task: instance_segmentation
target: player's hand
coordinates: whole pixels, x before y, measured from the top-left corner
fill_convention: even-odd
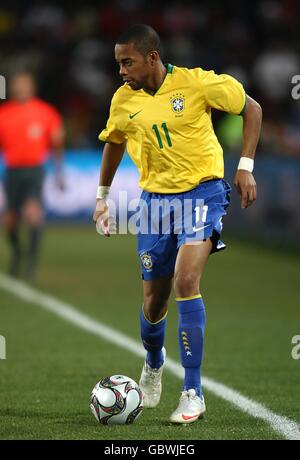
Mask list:
[[[93,216],[93,220],[96,225],[96,229],[99,234],[109,237],[111,233],[116,233],[116,222],[114,216],[110,215],[107,201],[104,199],[97,199],[96,204],[95,210]]]
[[[234,184],[237,190],[241,197],[241,207],[244,208],[251,206],[256,199],[257,194],[256,185],[255,179],[251,173],[245,170],[239,169],[236,173]]]

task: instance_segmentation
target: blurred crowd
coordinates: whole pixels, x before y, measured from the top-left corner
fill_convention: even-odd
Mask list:
[[[181,66],[194,67],[199,66],[207,70],[213,69],[219,73],[229,73],[241,81],[249,95],[254,97],[263,107],[264,119],[260,151],[280,155],[300,155],[300,99],[292,99],[292,76],[300,74],[300,0],[261,0],[246,2],[235,0],[174,1],[120,0],[89,2],[22,1],[16,2],[1,0],[0,11],[0,74],[6,77],[18,70],[32,70],[37,77],[40,96],[58,107],[64,118],[67,132],[67,146],[74,148],[99,148],[97,136],[106,123],[112,93],[121,83],[114,57],[114,41],[123,30],[133,23],[146,23],[154,27],[162,37],[164,61]],[[241,118],[217,113],[213,117],[217,132],[226,151],[239,151],[241,142]]]

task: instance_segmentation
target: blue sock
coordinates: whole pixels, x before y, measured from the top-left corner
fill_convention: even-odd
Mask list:
[[[179,337],[179,343],[181,362],[185,370],[184,384],[183,389],[186,390],[193,388],[195,389],[198,396],[202,396],[201,381],[201,376],[200,371],[202,360],[204,341],[204,331],[206,322],[206,318],[204,304],[201,295],[191,297],[176,299],[178,307],[179,317],[179,327],[178,331]]]
[[[148,319],[145,318],[144,312],[142,307],[140,314],[140,324],[141,336],[144,347],[147,351],[146,361],[151,366],[149,367],[158,369],[163,364],[164,360],[163,354],[162,350],[164,342],[166,321],[165,316],[162,319],[155,323],[151,323]]]

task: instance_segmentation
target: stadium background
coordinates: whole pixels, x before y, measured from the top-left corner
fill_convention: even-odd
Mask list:
[[[291,360],[291,337],[300,333],[299,295],[300,169],[300,100],[292,97],[292,76],[300,74],[300,4],[295,0],[269,0],[248,2],[232,1],[156,1],[134,0],[91,3],[87,2],[10,2],[3,0],[0,9],[0,74],[6,77],[18,70],[32,70],[38,78],[39,96],[55,105],[63,115],[67,136],[64,165],[67,189],[60,191],[55,187],[50,156],[44,191],[47,219],[37,287],[79,307],[91,316],[138,338],[138,309],[141,298],[138,263],[133,237],[124,236],[104,241],[97,236],[91,223],[102,148],[97,138],[107,119],[111,96],[120,83],[117,66],[113,57],[114,39],[130,24],[140,22],[151,24],[162,36],[164,61],[188,67],[199,66],[235,76],[263,108],[263,127],[255,164],[255,175],[258,185],[258,200],[250,210],[241,210],[238,196],[233,192],[231,208],[225,222],[225,238],[230,244],[226,254],[209,264],[205,289],[210,311],[204,372],[240,390],[299,422],[300,415],[293,402],[299,397],[299,362]],[[7,360],[2,362],[2,385],[8,390],[0,400],[0,414],[5,418],[1,438],[37,438],[37,423],[42,421],[47,425],[40,437],[97,437],[97,431],[85,412],[86,395],[98,377],[111,372],[127,373],[138,380],[140,362],[129,355],[126,367],[117,348],[107,350],[107,346],[70,330],[68,325],[58,325],[50,315],[46,325],[43,314],[30,305],[30,320],[25,313],[25,305],[0,289],[0,331],[7,339],[9,353]],[[212,415],[204,435],[192,430],[189,436],[208,438],[276,438],[273,431],[256,424],[243,415],[234,415],[229,432],[221,416],[229,411],[225,403],[212,398],[220,420]],[[241,144],[241,118],[214,112],[214,126],[224,148],[226,179],[232,184]],[[71,393],[81,405],[78,415],[66,404],[56,408],[55,399],[61,391],[68,402],[65,387],[60,383],[50,396],[53,406],[46,417],[41,408],[35,412],[36,400],[44,398],[39,385],[53,375],[54,369],[65,383],[75,375],[75,386]],[[129,198],[138,196],[138,175],[126,156],[113,184],[112,195],[121,189],[127,190]],[[168,341],[172,356],[177,359],[175,302],[170,313]],[[15,380],[22,375],[26,389],[20,413],[14,407],[14,398],[19,399],[19,387]],[[3,233],[0,238],[0,270],[6,271],[7,249]],[[149,428],[148,437],[174,436],[167,426],[167,433],[158,431],[145,415]],[[2,186],[3,167],[0,155],[0,212],[6,204]],[[147,436],[136,431],[122,431],[117,435],[122,439]],[[77,415],[88,428],[80,432],[76,426]],[[177,399],[178,384],[168,382],[170,390]],[[154,418],[159,423],[166,415],[164,407]],[[23,348],[29,350],[24,361],[20,355]],[[54,341],[61,335],[63,350]],[[41,362],[46,366],[43,373],[38,369]],[[108,437],[115,438],[117,432],[109,431]],[[284,402],[280,396],[283,392],[288,396]],[[26,333],[21,333],[20,321]]]

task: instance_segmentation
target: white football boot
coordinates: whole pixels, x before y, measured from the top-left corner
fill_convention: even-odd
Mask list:
[[[182,392],[177,409],[171,414],[170,419],[171,423],[186,424],[191,423],[202,417],[206,409],[203,394],[201,398],[197,395],[195,389],[190,389]]]
[[[151,368],[145,359],[144,365],[142,371],[139,383],[139,386],[142,392],[143,396],[143,408],[153,408],[157,406],[160,400],[162,390],[162,386],[161,379],[166,356],[166,352],[165,348],[162,349],[164,360],[164,362],[161,367],[157,369]]]

